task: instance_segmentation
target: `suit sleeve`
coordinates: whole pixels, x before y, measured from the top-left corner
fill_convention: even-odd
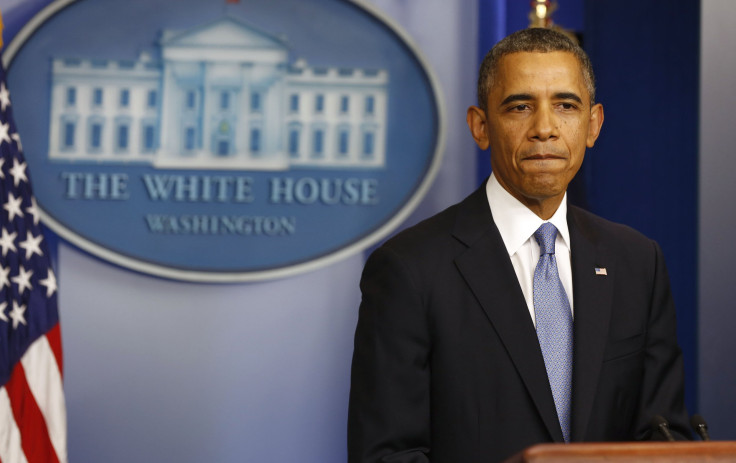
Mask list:
[[[682,354],[677,342],[675,308],[670,288],[669,279],[661,249],[656,243],[652,242],[655,264],[650,310],[647,331],[643,386],[641,391],[639,412],[636,423],[635,436],[643,440],[651,439],[660,440],[664,438],[657,433],[652,433],[650,423],[653,416],[660,415],[666,418],[676,439],[691,439],[688,423],[688,415],[684,405],[684,374]]]
[[[355,337],[348,416],[348,463],[390,462],[415,463],[429,462],[430,438],[430,373],[429,369],[430,339],[428,324],[417,276],[395,252],[384,246],[373,253],[367,261],[361,281],[362,298]]]

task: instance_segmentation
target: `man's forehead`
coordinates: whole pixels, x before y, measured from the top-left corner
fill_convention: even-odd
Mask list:
[[[565,51],[541,52],[534,51],[530,52],[522,51],[507,54],[500,58],[496,75],[493,81],[491,92],[505,92],[513,88],[518,88],[533,85],[550,84],[555,83],[569,87],[574,86],[587,94],[582,66],[578,59],[573,53]]]
[[[517,71],[526,66],[531,66],[541,68],[557,68],[566,67],[574,69],[582,78],[583,74],[583,68],[577,56],[571,52],[567,51],[552,51],[548,52],[540,51],[520,51],[506,54],[499,59],[498,66],[498,70],[507,71]]]

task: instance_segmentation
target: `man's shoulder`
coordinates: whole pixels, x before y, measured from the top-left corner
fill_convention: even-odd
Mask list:
[[[437,246],[451,238],[453,229],[455,225],[459,208],[461,203],[457,203],[399,232],[387,240],[382,247],[398,250],[405,252],[423,252],[424,249]]]
[[[407,252],[426,252],[427,248],[434,249],[463,247],[462,242],[467,239],[467,235],[477,234],[492,226],[493,221],[485,193],[485,187],[483,185],[461,201],[403,230],[385,242],[383,247],[403,250]]]
[[[619,247],[627,249],[635,249],[650,248],[656,243],[651,239],[639,231],[627,225],[609,220],[576,206],[569,206],[568,211],[568,223],[579,231],[585,236],[591,237],[595,241],[614,247]]]

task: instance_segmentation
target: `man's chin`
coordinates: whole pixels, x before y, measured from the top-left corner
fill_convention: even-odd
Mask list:
[[[537,202],[543,202],[550,199],[558,198],[564,194],[566,190],[566,184],[558,181],[537,181],[524,186],[522,193],[527,199]]]

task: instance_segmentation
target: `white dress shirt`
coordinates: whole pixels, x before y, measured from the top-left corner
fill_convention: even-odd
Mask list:
[[[555,255],[558,268],[558,272],[572,309],[574,307],[572,296],[572,279],[570,255],[571,251],[569,231],[566,218],[567,212],[566,193],[557,211],[548,221],[543,220],[515,198],[501,186],[493,173],[486,185],[486,192],[493,219],[500,233],[508,253],[527,304],[532,320],[536,326],[535,314],[533,302],[533,281],[534,273],[540,254],[540,248],[533,236],[534,232],[545,222],[550,222],[558,229],[555,245]]]

